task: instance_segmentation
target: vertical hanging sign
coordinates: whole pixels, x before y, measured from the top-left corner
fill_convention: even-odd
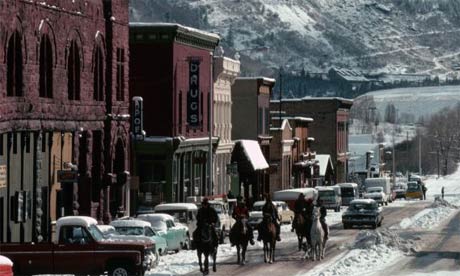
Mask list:
[[[131,127],[134,140],[143,140],[144,138],[143,123],[143,101],[142,97],[133,97],[132,100],[132,114],[131,119],[132,117],[132,123]]]
[[[189,62],[189,89],[187,97],[187,122],[189,127],[195,128],[200,126],[199,110],[200,112],[200,100],[199,73],[199,69],[200,61],[196,59],[191,59]]]

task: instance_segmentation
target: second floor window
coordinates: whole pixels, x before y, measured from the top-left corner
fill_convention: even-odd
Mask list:
[[[11,36],[8,42],[7,57],[7,96],[23,96],[23,57],[22,50],[21,37],[20,33],[16,31]]]
[[[40,49],[39,72],[40,77],[39,78],[39,96],[46,98],[53,98],[53,59],[51,43],[50,38],[46,35],[41,36]]]
[[[80,100],[80,81],[81,63],[80,59],[78,46],[75,40],[71,42],[68,56],[67,71],[68,83],[67,88],[68,86],[68,100]]]
[[[103,58],[102,49],[99,47],[97,47],[95,52],[94,61],[93,72],[94,88],[93,99],[97,101],[102,101],[104,100],[104,96],[103,69]]]

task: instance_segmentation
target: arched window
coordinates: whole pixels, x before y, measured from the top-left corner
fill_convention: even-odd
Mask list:
[[[7,57],[7,96],[23,96],[23,59],[21,37],[20,33],[16,30],[11,36],[8,42]]]
[[[104,100],[103,91],[104,87],[103,78],[103,60],[102,49],[99,47],[97,47],[95,52],[94,61],[93,71],[94,87],[94,100],[98,101],[102,101]]]
[[[67,88],[68,86],[68,100],[80,100],[80,77],[81,67],[80,63],[81,63],[80,59],[78,45],[74,39],[71,43],[68,56],[67,71],[68,83]]]
[[[39,97],[52,98],[53,96],[53,59],[51,43],[50,39],[47,35],[43,35],[41,39],[40,46],[40,57],[39,76],[40,74],[39,83]]]

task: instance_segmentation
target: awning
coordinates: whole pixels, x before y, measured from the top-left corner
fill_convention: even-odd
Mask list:
[[[240,145],[243,150],[245,156],[248,160],[254,170],[263,170],[269,168],[269,166],[264,157],[261,150],[258,142],[253,140],[239,140],[235,141],[235,145]]]
[[[315,158],[317,160],[318,160],[320,168],[320,176],[325,176],[327,168],[329,165],[333,170],[333,166],[331,158],[329,154],[317,154]]]

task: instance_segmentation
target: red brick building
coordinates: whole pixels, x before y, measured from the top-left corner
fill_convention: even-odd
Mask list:
[[[61,216],[73,214],[88,215],[107,222],[114,216],[125,211],[129,154],[128,51],[128,0],[111,1],[107,0],[79,1],[57,0],[40,1],[4,0],[0,2],[0,150],[0,242],[13,241],[25,242],[45,240],[51,237],[50,222]],[[79,178],[73,183],[58,183],[58,170],[78,170]]]
[[[209,179],[208,155],[209,149],[209,126],[211,91],[213,85],[212,68],[213,58],[212,53],[220,40],[219,36],[177,24],[161,23],[130,23],[130,51],[131,55],[130,74],[130,95],[143,97],[146,138],[142,141],[134,142],[135,156],[135,173],[139,180],[135,208],[151,208],[162,201],[171,202],[184,202],[190,197],[213,194],[213,185]],[[213,151],[217,147],[218,137],[212,139]]]

